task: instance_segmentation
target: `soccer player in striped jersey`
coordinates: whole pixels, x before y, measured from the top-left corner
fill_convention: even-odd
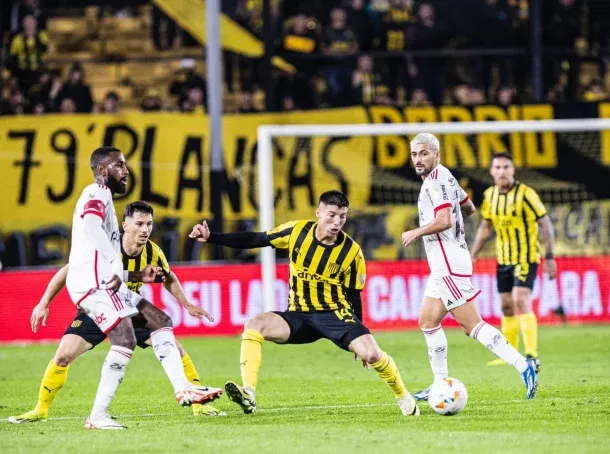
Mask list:
[[[447,350],[447,340],[441,324],[448,311],[462,327],[465,333],[485,346],[494,354],[518,370],[526,387],[526,396],[529,400],[534,397],[537,387],[538,360],[524,357],[510,345],[499,331],[481,319],[476,306],[476,298],[480,292],[471,284],[472,262],[465,239],[463,216],[471,216],[475,211],[474,205],[448,169],[440,163],[440,143],[433,134],[419,133],[411,143],[411,156],[417,173],[423,180],[418,202],[420,227],[403,233],[402,241],[405,248],[421,238],[424,244],[430,272],[421,308],[419,323],[427,343],[429,358],[435,383],[448,377]],[[416,399],[427,400],[429,389],[415,394]]]
[[[362,322],[362,305],[360,293],[365,283],[365,261],[360,246],[342,230],[347,218],[349,203],[344,194],[338,191],[327,191],[320,196],[315,220],[304,220],[288,222],[266,232],[224,233],[210,232],[206,222],[194,226],[190,236],[198,241],[238,248],[274,247],[288,250],[290,261],[290,287],[287,311],[266,312],[247,321],[242,337],[240,362],[242,385],[232,382],[227,382],[225,389],[229,398],[241,406],[245,413],[251,413],[256,409],[255,392],[262,360],[262,345],[264,340],[280,344],[301,344],[312,343],[320,339],[328,339],[340,348],[354,353],[356,359],[360,357],[365,367],[371,366],[392,391],[404,416],[419,415],[419,410],[413,398],[406,389],[394,360],[378,346],[370,332]]]
[[[194,305],[189,302],[176,275],[172,272],[161,248],[149,239],[153,226],[153,208],[146,202],[138,201],[127,205],[124,211],[122,228],[124,232],[121,236],[121,253],[124,270],[128,270],[128,279],[125,283],[129,289],[139,294],[145,278],[149,282],[163,282],[167,290],[179,301],[191,316],[205,317],[213,321],[209,313],[202,308]],[[106,336],[93,321],[83,311],[78,311],[74,319],[64,333],[54,357],[49,363],[40,385],[38,401],[34,409],[18,416],[10,417],[9,421],[16,424],[46,420],[53,401],[66,382],[69,366],[81,355],[105,340]],[[65,285],[68,268],[68,264],[56,273],[50,282],[40,302],[32,311],[31,324],[33,332],[37,332],[41,322],[45,327],[50,304],[54,298]],[[146,320],[139,314],[132,318],[137,344],[142,350],[152,345],[150,338],[152,331],[146,327]],[[200,378],[190,357],[177,341],[176,345],[180,353],[185,376],[193,385],[200,386]],[[193,415],[222,416],[226,414],[209,404],[192,404]],[[152,267],[156,272],[150,273]]]
[[[534,189],[514,179],[515,169],[510,153],[497,153],[492,159],[490,172],[495,183],[485,191],[481,211],[482,219],[471,252],[474,261],[492,234],[492,229],[496,231],[497,285],[500,294],[502,312],[501,329],[508,342],[519,350],[519,330],[523,334],[526,357],[538,358],[538,337],[537,318],[531,307],[531,294],[541,259],[539,237],[540,230],[544,239],[545,253],[544,270],[552,280],[557,275],[557,268],[553,253],[554,247],[554,235],[552,223],[543,204]],[[505,363],[494,359],[488,365],[500,365]]]

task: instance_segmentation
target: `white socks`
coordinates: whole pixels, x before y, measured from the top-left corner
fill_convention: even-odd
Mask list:
[[[175,391],[183,390],[192,386],[185,375],[180,353],[176,346],[176,342],[172,327],[168,327],[157,330],[151,333],[150,337],[155,354],[161,363],[165,371],[173,386]]]
[[[447,351],[448,345],[446,336],[441,325],[430,329],[422,329],[428,348],[428,354],[435,382],[442,380],[448,377]]]
[[[107,355],[102,367],[101,378],[91,414],[91,419],[96,419],[106,417],[108,413],[108,409],[122,380],[125,373],[125,369],[131,358],[133,351],[124,347],[113,345]]]
[[[527,367],[526,359],[516,350],[510,345],[500,331],[483,321],[480,321],[474,328],[470,334],[470,337],[477,340],[484,345],[497,356],[516,368],[521,373],[525,371]]]

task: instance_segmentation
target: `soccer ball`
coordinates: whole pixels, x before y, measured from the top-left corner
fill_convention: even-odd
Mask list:
[[[431,408],[438,414],[447,416],[456,414],[462,411],[465,407],[467,403],[468,397],[467,391],[463,383],[459,380],[454,378],[449,377],[443,380],[435,382],[432,386],[429,393],[428,402]]]

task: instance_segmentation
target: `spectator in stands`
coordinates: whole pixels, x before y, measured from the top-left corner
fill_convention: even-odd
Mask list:
[[[55,107],[59,106],[60,112],[65,112],[62,106],[64,98],[70,98],[75,105],[76,112],[83,113],[91,113],[93,106],[93,102],[90,85],[85,84],[84,77],[84,73],[83,69],[79,63],[74,63],[70,70],[68,81],[64,85],[61,80],[55,81],[50,93],[50,100],[54,103]]]
[[[182,103],[186,100],[188,90],[194,87],[199,88],[203,94],[203,105],[206,106],[206,99],[205,95],[206,89],[206,83],[204,79],[196,73],[196,64],[194,59],[190,58],[186,58],[181,61],[177,74],[176,79],[170,83],[169,92],[173,102],[172,103],[180,106],[180,110],[182,110]]]
[[[319,51],[319,45],[318,28],[316,23],[303,14],[300,14],[287,21],[286,28],[282,35],[277,41],[276,49],[293,64],[298,65],[300,70],[307,70],[307,63],[297,58],[291,59],[291,57],[305,54],[309,55]]]
[[[341,8],[333,8],[330,13],[331,21],[331,25],[326,29],[323,45],[323,52],[328,55],[333,55],[338,56],[354,54],[358,49],[358,44],[356,40],[356,36],[351,28],[347,27],[346,23],[347,17],[345,10]]]
[[[364,51],[369,51],[373,49],[375,34],[375,24],[371,16],[367,10],[365,0],[351,0],[347,13],[348,17],[347,24],[348,22],[356,34],[356,35],[359,48]]]
[[[516,92],[514,88],[509,86],[503,86],[496,92],[496,103],[503,107],[507,107],[514,103],[514,99]]]
[[[12,34],[16,34],[23,30],[23,21],[26,16],[32,16],[36,19],[40,30],[46,30],[46,16],[40,6],[38,0],[19,0],[13,4],[11,12],[10,30]]]
[[[546,46],[572,48],[578,50],[584,50],[588,47],[585,24],[592,19],[582,21],[586,5],[581,0],[551,0],[544,8],[545,17],[544,42]],[[579,60],[568,56],[564,56],[560,58],[553,58],[551,62],[550,74],[554,74],[556,78],[560,77],[563,67],[568,68],[568,83],[565,89],[565,94],[573,100],[576,95],[578,82]],[[556,79],[549,82],[555,83]]]
[[[282,111],[292,111],[296,110],[296,108],[294,100],[291,96],[286,96],[282,98]]]
[[[21,91],[17,89],[10,90],[9,98],[5,101],[3,103],[2,111],[4,115],[22,115],[27,113],[27,106],[26,99]]]
[[[357,67],[352,74],[352,84],[353,94],[351,98],[352,102],[365,105],[378,104],[383,104],[390,105],[394,103],[391,97],[390,88],[387,82],[382,75],[374,70],[373,58],[369,55],[360,55],[357,61]]]
[[[37,84],[33,85],[29,91],[28,98],[30,106],[44,105],[42,112],[40,108],[36,109],[38,113],[46,112],[48,110],[49,94],[51,89],[52,79],[52,71],[47,68],[41,68],[40,76]]]
[[[158,91],[154,89],[150,89],[146,92],[142,101],[141,108],[142,111],[147,112],[156,111],[160,111],[162,107],[162,102]]]
[[[23,23],[23,31],[15,35],[11,42],[10,49],[10,67],[13,73],[18,77],[21,88],[25,94],[28,92],[31,86],[37,83],[40,71],[47,55],[48,44],[48,40],[46,32],[38,30],[37,21],[33,15],[24,16]]]
[[[596,102],[605,101],[608,97],[601,79],[595,77],[589,84],[585,90],[583,96],[583,100],[587,102]]]
[[[197,86],[193,86],[188,88],[181,99],[180,104],[180,110],[183,112],[196,113],[205,114],[204,97],[203,90]]]
[[[427,95],[426,91],[420,88],[419,88],[412,91],[410,105],[413,106],[430,106],[430,102]]]
[[[115,114],[119,113],[120,109],[120,98],[117,92],[113,91],[109,91],[106,95],[102,108],[102,113]]]
[[[35,115],[42,115],[47,113],[47,106],[43,103],[38,103],[34,104],[32,108],[32,114]]]
[[[77,112],[77,104],[74,99],[73,99],[69,97],[65,97],[61,99],[60,108],[60,113],[72,114]]]
[[[384,50],[397,52],[406,50],[407,45],[407,30],[411,24],[415,21],[415,0],[390,0],[385,11],[382,15],[382,26],[380,47]]]
[[[286,29],[277,42],[277,51],[297,68],[296,74],[292,75],[285,75],[281,77],[280,83],[282,90],[287,92],[294,97],[294,102],[300,107],[314,107],[311,102],[311,79],[316,67],[316,62],[312,60],[297,59],[298,55],[311,55],[319,50],[319,43],[318,28],[316,23],[302,13],[287,21]]]
[[[358,49],[358,45],[355,34],[346,24],[347,16],[345,10],[338,8],[333,8],[330,13],[331,21],[330,25],[326,30],[323,42],[323,53],[327,55],[338,56],[346,56],[355,53]],[[346,64],[339,62],[334,62],[327,70],[327,78],[331,96],[333,100],[333,104],[337,106],[344,105],[348,102],[347,98],[350,92],[350,83],[351,69]]]
[[[428,2],[423,2],[419,5],[417,18],[414,24],[410,26],[407,39],[410,48],[418,50],[435,49],[441,49],[447,46],[450,36],[449,30],[445,24],[436,20],[435,8]],[[446,61],[442,58],[414,58],[408,68],[409,74],[413,79],[413,88],[421,88],[425,90],[434,106],[442,103],[445,84]]]
[[[547,100],[552,103],[559,103],[566,102],[568,98],[567,94],[568,78],[568,72],[561,72],[558,76],[557,80],[553,87],[549,91],[547,96]]]

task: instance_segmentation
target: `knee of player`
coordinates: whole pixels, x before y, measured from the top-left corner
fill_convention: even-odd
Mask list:
[[[380,348],[376,346],[374,348],[370,348],[365,354],[365,356],[361,359],[364,359],[368,364],[372,364],[376,363],[380,361],[382,357],[382,352]]]
[[[246,330],[254,330],[258,331],[262,333],[262,332],[264,328],[264,324],[260,318],[259,317],[255,317],[251,319],[250,319],[245,323],[244,328]]]
[[[160,324],[161,322],[162,327],[167,327],[172,328],[173,326],[173,322],[170,316],[169,316],[163,312],[162,311],[162,315],[160,319]]]
[[[135,348],[137,344],[136,338],[134,337],[131,339],[126,339],[122,346],[129,349],[133,351]]]
[[[72,363],[76,358],[76,355],[65,352],[57,352],[54,357],[53,360],[56,365],[62,367],[66,367]]]
[[[424,318],[419,318],[418,323],[420,330],[427,330],[438,327],[438,323],[433,322]]]

